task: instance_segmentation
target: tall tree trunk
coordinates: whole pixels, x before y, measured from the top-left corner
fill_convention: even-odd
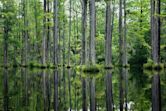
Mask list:
[[[53,32],[53,36],[54,40],[53,38],[54,50],[54,60],[53,58],[54,62],[54,65],[57,65],[58,63],[58,37],[59,39],[58,34],[58,0],[54,0],[54,25]]]
[[[7,67],[7,63],[8,61],[7,62],[8,49],[8,35],[9,27],[7,22],[9,21],[7,20],[5,20],[4,27],[4,66]]]
[[[69,34],[68,47],[68,66],[70,66],[70,55],[71,45],[70,41],[71,43],[71,24],[72,26],[71,21],[71,12],[72,14],[71,10],[72,11],[71,7],[72,3],[72,0],[69,0],[70,4],[69,2]]]
[[[47,37],[46,50],[46,61],[49,62],[50,62],[50,52],[49,54],[50,50],[50,35],[51,37],[50,33],[51,35],[50,30],[50,25],[48,25],[47,28]],[[47,0],[47,13],[50,13],[50,2],[51,1]],[[50,22],[50,18],[48,16],[47,21],[49,24]]]
[[[86,64],[87,60],[86,54],[87,56],[86,52],[87,54],[86,50],[87,51],[86,37],[86,33],[87,21],[86,23],[87,19],[87,0],[82,0],[82,52],[81,56],[82,60],[81,58],[82,61],[81,62],[82,64]]]
[[[65,42],[65,21],[63,19],[63,36],[62,34],[63,43],[62,54],[63,58],[62,56],[63,64],[64,67],[65,65],[65,57],[66,59],[65,54],[65,45],[66,47]]]
[[[44,12],[43,25],[43,34],[42,47],[42,57],[43,55],[42,60],[42,64],[46,64],[46,0],[44,0]]]
[[[35,38],[36,40],[39,36],[38,28],[38,24],[37,11],[37,2],[38,0],[33,1],[35,2],[34,10],[35,22]],[[38,55],[40,53],[38,50],[38,44],[36,43],[34,43],[34,53],[35,51]],[[37,53],[38,51],[39,53]]]
[[[119,57],[120,61],[119,59],[119,65],[123,65],[123,39],[122,26],[122,0],[119,0]]]
[[[124,48],[124,52],[123,61],[123,65],[127,65],[127,32],[126,19],[127,19],[126,16],[126,0],[123,0],[124,10],[124,44],[123,42]]]
[[[112,62],[112,41],[111,32],[112,34],[111,30],[112,32],[111,27],[111,17],[112,19],[111,14],[111,1],[106,1],[106,22],[105,26],[106,24],[105,33],[105,49],[106,47],[105,52],[105,63],[106,67],[109,66],[111,66]]]
[[[89,59],[90,64],[94,65],[95,63],[95,57],[96,59],[95,55],[96,57],[95,50],[95,38],[96,34],[95,36],[96,30],[96,17],[95,4],[95,0],[89,0],[89,4],[90,16],[90,38],[89,47],[90,45],[89,50],[89,57],[90,61]]]
[[[152,47],[152,58],[154,62],[155,63],[159,63],[160,61],[160,16],[159,18],[160,12],[160,0],[151,0],[151,31]]]
[[[23,65],[27,65],[28,57],[28,28],[27,30],[28,24],[28,20],[27,16],[28,18],[27,11],[28,11],[27,8],[28,10],[27,4],[27,0],[23,0],[23,4],[24,18],[24,29],[23,34],[24,38],[23,36],[24,40],[23,38],[24,44],[24,48],[23,52],[24,50],[23,55]]]
[[[79,45],[78,41],[79,37],[79,16],[78,18],[79,15],[77,11],[76,12],[76,41],[75,50],[77,55],[77,46]],[[77,58],[76,60],[76,65],[78,63],[78,64],[82,61],[78,61],[77,63]]]
[[[116,6],[115,8],[115,0],[112,0],[113,8],[112,14],[112,18],[111,21],[112,19],[111,24],[111,33],[112,31],[111,35],[111,39],[113,36],[113,32],[114,26],[114,22],[115,10]]]

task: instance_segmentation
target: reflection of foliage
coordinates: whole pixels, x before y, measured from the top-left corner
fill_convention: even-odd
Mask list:
[[[47,70],[40,70],[16,69],[18,70],[12,69],[8,69],[8,95],[10,99],[9,106],[13,110],[21,110],[25,109],[32,110],[44,110],[44,106],[48,104],[44,104],[44,86],[43,81],[44,79],[43,72],[45,72],[46,94],[51,94],[50,95],[50,99],[48,99],[48,95],[46,101],[50,100],[50,109],[53,109],[54,97],[54,76],[53,71]],[[75,109],[75,105],[79,111],[82,107],[82,79],[86,79],[87,85],[86,91],[88,108],[89,106],[89,95],[90,97],[89,84],[91,78],[95,78],[96,102],[101,111],[106,111],[106,94],[105,92],[106,88],[106,84],[105,79],[106,75],[104,70],[100,71],[100,73],[96,74],[85,74],[78,72],[81,74],[75,73],[77,71],[71,70],[70,78],[68,78],[68,71],[60,69],[58,73],[59,80],[58,84],[59,84],[58,88],[59,92],[59,110],[64,110],[64,108],[69,108],[69,81],[70,79],[71,91],[72,109]],[[133,102],[132,109],[135,111],[146,111],[150,110],[151,106],[151,81],[152,75],[144,74],[142,70],[137,68],[136,69],[132,68],[126,78],[123,79],[123,85],[124,91],[128,88],[127,98],[128,96],[128,103]],[[112,74],[113,97],[115,110],[118,110],[119,106],[119,87],[120,77],[119,73],[120,73],[119,69],[114,69],[113,72],[109,72]],[[166,88],[165,90],[166,82],[165,71],[160,72],[161,84],[162,111],[166,109],[165,104],[166,97],[165,94]],[[0,90],[3,91],[4,89],[4,77],[3,72],[0,72]],[[3,103],[2,99],[0,99],[0,111]],[[2,98],[4,97],[4,93],[0,92],[0,98]],[[124,85],[127,81],[127,87]],[[65,91],[65,96],[64,94]],[[27,93],[27,98],[26,96]],[[65,102],[64,100],[65,97]]]
[[[136,111],[146,110],[150,110],[151,104],[151,83],[148,78],[148,77],[144,75],[142,71],[135,68],[133,68],[132,70],[131,68],[130,80],[129,89],[128,87],[129,91],[129,100],[134,102],[134,106],[133,106]]]

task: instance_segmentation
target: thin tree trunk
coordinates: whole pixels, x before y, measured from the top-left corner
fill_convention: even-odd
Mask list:
[[[106,22],[105,26],[106,24],[105,35],[105,49],[106,47],[105,52],[105,65],[107,66],[111,66],[112,62],[112,41],[111,32],[112,34],[111,30],[112,32],[111,27],[111,1],[106,1]]]
[[[79,33],[79,19],[78,15],[79,15],[77,11],[76,12],[76,41],[75,50],[77,55],[77,47],[79,44],[78,45]],[[76,60],[76,65],[78,63],[78,64],[82,61],[78,61],[77,63],[77,58]],[[81,57],[81,56],[80,55],[80,57]]]
[[[24,29],[23,33],[25,34],[23,34],[24,38],[23,36],[24,40],[23,38],[24,42],[24,48],[23,59],[24,57],[23,61],[23,65],[27,65],[28,57],[28,30],[26,28],[28,27],[28,23],[27,16],[28,18],[27,13],[27,0],[23,0],[23,4],[24,18]]]
[[[43,55],[42,60],[42,64],[46,64],[46,0],[44,0],[44,12],[43,25],[43,34],[42,47],[42,57]]]
[[[59,39],[58,34],[58,0],[54,0],[54,22],[53,35],[54,41],[53,39],[54,49],[54,60],[53,58],[54,62],[54,65],[57,65],[58,63],[58,37]]]
[[[122,65],[123,65],[123,40],[122,27],[122,0],[119,0],[119,60],[120,58],[119,64]]]
[[[151,0],[151,30],[152,46],[152,58],[154,62],[155,63],[157,63],[157,65],[160,61],[160,16],[159,18],[160,12],[160,0]]]
[[[72,11],[71,7],[72,3],[72,0],[68,0],[70,1],[69,6],[69,35],[68,48],[68,66],[70,66],[70,54],[71,46],[71,42],[70,44],[71,40],[70,41],[71,38],[71,24],[72,26],[71,21],[71,12],[72,14],[71,10]]]
[[[4,25],[5,23],[4,28],[4,66],[7,67],[7,63],[8,61],[7,62],[8,49],[8,34],[9,28],[8,30],[9,27],[7,22],[9,21],[5,21]]]
[[[95,4],[95,0],[89,0],[89,4],[90,16],[90,38],[89,47],[90,45],[89,50],[89,57],[90,61],[89,59],[90,64],[94,65],[95,63],[95,57],[96,59],[95,55],[96,57],[95,50],[95,38],[96,34],[95,36],[96,30],[96,17]]]
[[[63,66],[65,66],[65,57],[66,59],[65,54],[65,45],[66,47],[65,42],[65,21],[63,19],[63,33],[62,37],[63,41],[63,46],[62,51],[63,57],[62,61],[63,59]]]
[[[51,37],[50,33],[51,35],[50,30],[50,26],[48,24],[47,29],[47,38],[46,51],[46,61],[49,62],[50,62],[50,52],[49,54],[50,50],[50,35]],[[47,0],[47,13],[50,13],[50,2],[51,1]],[[49,24],[50,22],[50,18],[48,16],[47,21]]]
[[[38,24],[37,11],[37,1],[39,0],[35,0],[35,7],[34,8],[35,12],[34,10],[35,22],[35,39],[37,39],[39,37]],[[40,54],[40,51],[38,49],[38,43],[34,43],[34,52],[37,52],[35,53]],[[39,60],[38,59],[38,61],[39,61]]]
[[[123,0],[124,10],[124,45],[123,43],[124,47],[124,52],[123,61],[123,65],[127,65],[127,29],[126,18],[127,20],[126,15],[126,0]]]
[[[112,19],[111,24],[111,33],[112,31],[111,35],[111,39],[113,36],[113,32],[114,26],[114,22],[115,10],[115,0],[112,0],[113,8],[112,14],[112,18],[111,21]]]
[[[86,54],[87,56],[86,52],[87,54],[86,50],[87,51],[86,37],[86,33],[87,21],[86,23],[87,19],[87,0],[82,0],[82,52],[81,57],[82,55],[81,59],[82,57],[81,61],[82,59],[81,63],[84,64],[86,64],[87,60]]]

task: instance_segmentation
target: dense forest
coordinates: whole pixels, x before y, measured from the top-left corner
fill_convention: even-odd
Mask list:
[[[10,65],[21,66],[35,65],[44,66],[64,65],[69,66],[74,65],[101,64],[107,67],[112,67],[112,65],[121,65],[125,66],[129,64],[138,64],[153,63],[157,64],[161,63],[165,63],[166,59],[166,21],[165,22],[166,14],[166,2],[162,0],[104,0],[56,0],[1,0],[0,5],[0,42],[1,46],[0,61],[1,65],[6,66],[12,66]]]
[[[73,111],[152,111],[166,111],[166,49],[166,0],[0,0],[0,110],[5,111]]]

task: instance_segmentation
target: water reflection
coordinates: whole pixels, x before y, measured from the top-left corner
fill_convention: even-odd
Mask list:
[[[96,110],[96,106],[95,95],[95,78],[91,78],[90,81],[90,109],[91,111],[95,111]]]
[[[58,111],[58,71],[56,70],[52,71],[54,72],[54,111]]]
[[[161,111],[161,100],[160,85],[160,76],[158,73],[153,76],[152,85],[152,111]]]
[[[8,111],[9,110],[8,105],[9,98],[8,91],[8,72],[5,68],[3,71],[4,80],[3,81],[3,94],[4,96],[3,101],[5,104],[4,105],[4,109],[3,107],[4,111]]]
[[[83,102],[82,107],[83,111],[87,111],[87,93],[86,95],[87,89],[87,82],[85,78],[82,78],[82,100]]]
[[[107,111],[113,111],[113,99],[112,86],[112,72],[108,70],[107,69],[105,78],[106,84],[105,82],[106,86],[106,103]]]
[[[159,73],[150,72],[150,74],[143,73],[143,70],[137,69],[132,69],[128,70],[123,68],[119,69],[109,70],[103,70],[99,73],[95,74],[85,74],[81,72],[77,71],[73,69],[68,69],[64,68],[55,70],[33,70],[22,68],[24,69],[4,69],[0,70],[0,107],[0,111],[6,111],[10,110],[15,111],[53,111],[51,110],[58,111],[116,111],[147,111],[149,110],[158,111],[162,110],[163,111],[166,109],[165,103],[166,97],[166,91],[165,93],[166,85],[166,74],[164,71]]]
[[[72,109],[72,105],[71,92],[71,69],[69,69],[67,70],[68,74],[68,87],[69,99],[69,106],[70,104],[69,110],[71,111]]]

